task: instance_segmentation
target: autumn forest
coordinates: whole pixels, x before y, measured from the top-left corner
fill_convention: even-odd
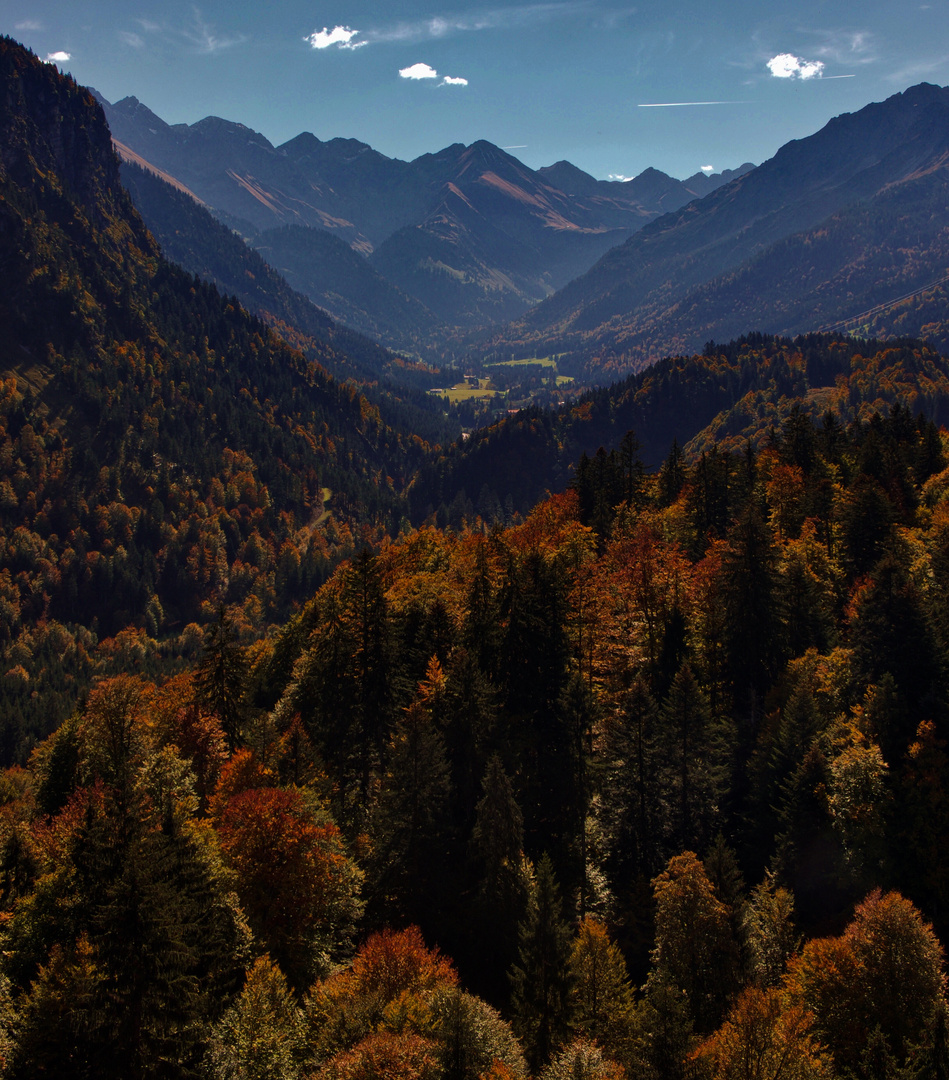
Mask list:
[[[165,260],[124,189],[101,110],[89,93],[5,37],[0,42],[0,928],[0,1076],[324,1080],[949,1080],[949,1015],[943,946],[949,933],[949,481],[949,361],[924,340],[754,334],[666,360],[613,386],[578,393],[557,410],[530,409],[449,446],[415,394],[424,364],[390,392],[396,362],[372,376],[340,355],[342,340],[253,315],[209,283]]]

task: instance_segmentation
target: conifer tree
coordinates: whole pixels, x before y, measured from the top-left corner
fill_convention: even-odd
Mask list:
[[[730,746],[730,727],[724,722],[713,723],[707,699],[690,668],[686,663],[674,680],[661,714],[662,720],[658,730],[657,745],[660,767],[661,790],[665,793],[665,832],[672,850],[705,845],[712,836],[719,818],[721,800],[727,784]]]
[[[242,653],[237,645],[232,623],[222,604],[219,608],[217,619],[206,629],[202,657],[194,678],[197,699],[200,704],[218,717],[229,746],[232,751],[240,744],[243,713],[242,701],[247,678],[247,667]]]
[[[776,556],[770,531],[755,509],[749,508],[742,513],[730,535],[724,558],[722,588],[726,660],[733,690],[735,709],[752,721],[757,721],[761,710],[761,698],[770,686],[783,660],[785,649]]]
[[[442,735],[435,724],[425,700],[420,693],[396,722],[386,749],[388,764],[381,780],[379,795],[370,817],[373,846],[370,870],[377,902],[390,918],[397,913],[399,921],[423,922],[442,906],[436,901],[440,890],[446,887],[449,828],[450,778]]]
[[[216,1080],[295,1080],[299,1076],[306,1049],[303,1015],[280,969],[265,955],[257,959],[249,971],[243,989],[232,1007],[220,1018],[209,1041],[210,1074]]]
[[[519,927],[520,944],[517,961],[511,971],[512,1003],[515,1030],[522,1042],[531,1071],[536,1073],[566,1039],[569,1030],[570,950],[570,931],[563,919],[559,891],[549,857],[545,854],[538,865],[525,916]]]
[[[511,782],[504,770],[500,757],[495,754],[489,759],[483,782],[483,795],[477,806],[475,825],[472,832],[471,845],[478,881],[475,903],[478,949],[473,952],[472,963],[479,972],[480,982],[493,997],[500,998],[506,989],[497,978],[497,972],[506,972],[514,962],[518,943],[518,928],[527,907],[530,886],[524,854],[523,818],[515,797]]]
[[[607,842],[607,861],[614,883],[627,889],[638,873],[654,874],[659,868],[657,837],[658,798],[660,778],[657,726],[659,717],[657,708],[643,680],[637,679],[628,692],[624,694],[616,711],[606,719],[604,737],[598,753],[599,767],[602,777],[599,811]]]
[[[575,1031],[598,1044],[608,1056],[621,1062],[629,1055],[634,1005],[634,999],[622,954],[609,938],[605,926],[588,916],[581,923],[572,947],[570,959],[571,986],[570,991],[571,1025]]]

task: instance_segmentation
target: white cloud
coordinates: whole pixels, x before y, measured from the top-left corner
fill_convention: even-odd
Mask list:
[[[47,54],[45,58],[47,63],[61,63],[68,62],[71,58],[71,54],[64,51],[58,51]]]
[[[608,179],[611,181],[615,181],[626,182],[631,181],[635,177],[622,174],[608,174]]]
[[[42,31],[43,27],[41,23],[35,20],[25,20],[15,24],[15,29],[18,31]]]
[[[714,166],[710,165],[702,165],[700,171],[706,174],[711,174],[715,172]]]
[[[337,25],[331,30],[325,27],[320,31],[315,31],[304,39],[310,44],[313,49],[322,50],[334,45],[342,49],[353,50],[369,43],[367,41],[353,42],[353,39],[361,33],[347,26]]]
[[[437,71],[427,64],[423,63],[417,63],[399,70],[399,75],[405,79],[415,80],[434,79],[438,77]]]
[[[821,77],[825,66],[822,61],[807,61],[788,53],[775,55],[767,63],[767,67],[775,78],[807,80],[816,77]]]
[[[461,77],[455,77],[445,76],[442,81],[441,85],[454,86],[468,86],[468,79]]]
[[[118,36],[127,46],[134,48],[142,48],[145,43],[143,38],[137,33],[126,31],[119,31]]]

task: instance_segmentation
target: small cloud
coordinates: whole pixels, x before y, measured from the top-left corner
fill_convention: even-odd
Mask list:
[[[337,25],[331,30],[325,27],[320,31],[315,31],[304,39],[310,44],[313,49],[322,50],[335,45],[341,49],[354,50],[369,43],[365,41],[355,42],[352,40],[361,33],[347,26]]]
[[[775,78],[808,80],[821,77],[825,66],[823,61],[806,61],[789,53],[775,55],[767,63],[767,67]]]
[[[633,176],[629,176],[622,174],[608,174],[608,179],[611,181],[627,182],[632,180],[635,178]]]
[[[417,63],[399,70],[399,76],[405,79],[416,80],[434,79],[438,77],[437,71],[427,64],[423,63]]]
[[[143,38],[137,33],[126,31],[119,31],[118,36],[120,40],[130,47],[138,49],[143,47],[145,43]]]
[[[445,76],[440,85],[453,86],[468,86],[468,79],[461,77],[455,77]]]
[[[25,20],[15,24],[15,29],[18,31],[31,31],[35,32],[44,30],[42,24],[36,20]]]
[[[64,51],[58,51],[47,54],[46,59],[46,63],[63,63],[68,62],[71,58],[71,54]]]
[[[706,174],[706,175],[711,174],[715,172],[714,166],[710,165],[702,165],[700,171]]]

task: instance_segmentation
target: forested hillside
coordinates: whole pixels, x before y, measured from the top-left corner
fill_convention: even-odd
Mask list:
[[[10,759],[59,722],[75,697],[74,675],[82,682],[117,656],[138,655],[147,663],[159,659],[158,638],[187,653],[191,623],[205,623],[221,601],[240,605],[253,632],[291,610],[299,591],[323,581],[339,551],[350,551],[351,527],[394,529],[405,511],[401,492],[425,448],[419,437],[395,432],[357,391],[332,379],[318,362],[321,348],[335,362],[330,346],[309,340],[309,358],[292,349],[261,322],[207,284],[163,260],[119,180],[119,167],[100,108],[88,93],[5,38],[0,44],[0,255],[6,286],[0,293],[0,479],[2,646],[8,668],[20,673],[3,680],[3,753]]]
[[[405,393],[407,387],[426,389],[439,381],[436,373],[421,364],[409,364],[353,329],[370,317],[343,307],[342,314],[357,314],[343,326],[327,314],[328,304],[316,305],[331,298],[314,288],[312,279],[321,273],[319,266],[327,261],[331,264],[321,271],[328,278],[351,264],[325,256],[340,246],[362,267],[363,277],[373,276],[368,264],[338,239],[317,230],[290,229],[274,230],[260,238],[265,259],[191,197],[179,191],[154,173],[125,161],[121,177],[143,219],[159,243],[165,256],[185,269],[213,282],[225,295],[235,295],[246,309],[300,340],[315,338],[318,357],[331,374],[343,380],[353,379],[362,386],[380,383]],[[312,233],[316,240],[304,246],[310,275],[301,281],[299,274],[287,273],[287,254],[282,238],[291,241],[300,233]],[[392,314],[393,332],[402,331],[409,338],[406,325],[430,328],[431,321],[415,311],[410,320],[396,311]],[[392,286],[368,293],[373,306],[385,317],[387,299],[391,308],[398,299],[411,306],[408,297],[391,298]],[[301,291],[292,289],[287,278],[294,277]]]
[[[659,468],[674,441],[690,460],[714,444],[734,449],[748,440],[761,447],[794,408],[817,419],[829,408],[845,423],[899,404],[915,414],[921,411],[941,424],[949,418],[949,362],[939,353],[915,339],[887,343],[846,338],[836,335],[805,335],[794,340],[750,333],[728,344],[708,343],[702,354],[669,357],[609,387],[587,392],[554,412],[533,407],[473,433],[468,440],[447,447],[425,460],[410,493],[413,515],[419,522],[436,513],[441,523],[461,524],[478,516],[489,522],[512,511],[525,513],[547,492],[563,491],[573,479],[578,461],[604,448],[619,448],[628,430],[635,430],[643,463],[650,472]]]
[[[238,648],[226,613],[208,630],[197,668],[162,684],[131,675],[101,680],[77,715],[3,780],[4,1036],[8,1075],[147,1076],[160,1059],[176,1076],[397,1077],[677,1078],[749,1076],[876,1080],[944,1075],[946,1007],[942,952],[948,887],[940,853],[946,842],[949,477],[945,445],[934,425],[899,408],[850,425],[793,412],[765,450],[709,451],[691,468],[674,452],[657,475],[610,454],[514,528],[454,533],[427,528],[352,559],[263,647]]]
[[[949,1076],[949,1007],[942,941],[949,937],[949,749],[949,388],[945,357],[909,338],[888,345],[817,335],[792,340],[754,335],[676,359],[553,414],[525,413],[443,454],[387,425],[373,405],[211,286],[165,261],[129,200],[99,107],[88,93],[4,37],[0,62],[0,372],[0,1078],[102,1080],[936,1080]]]

